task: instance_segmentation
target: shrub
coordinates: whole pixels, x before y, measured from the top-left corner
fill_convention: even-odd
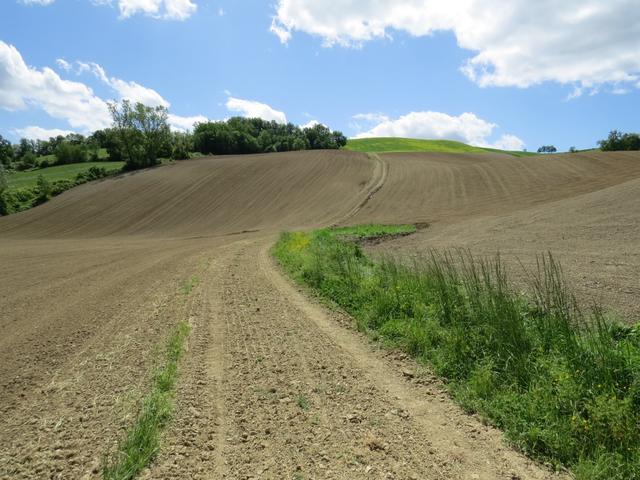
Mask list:
[[[86,146],[82,144],[74,144],[65,141],[58,145],[55,150],[56,164],[59,165],[87,162],[88,158],[88,152]]]
[[[46,202],[51,196],[52,192],[52,188],[50,183],[41,173],[37,179],[36,187],[35,192],[36,190],[36,204],[40,204]]]

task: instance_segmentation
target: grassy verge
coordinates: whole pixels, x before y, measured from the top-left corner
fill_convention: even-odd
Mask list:
[[[16,172],[9,175],[9,188],[0,194],[0,216],[19,212],[36,206],[48,201],[51,197],[56,196],[78,185],[117,174],[121,171],[124,162],[86,162],[79,164],[74,164],[45,168],[32,171]]]
[[[409,267],[389,259],[377,261],[368,258],[357,244],[326,229],[308,233],[283,233],[272,252],[285,270],[296,280],[309,286],[322,296],[336,303],[354,317],[359,328],[431,365],[446,381],[452,396],[469,411],[478,412],[504,431],[512,442],[532,456],[572,470],[578,479],[619,479],[640,478],[640,329],[608,323],[597,308],[589,316],[581,313],[564,283],[560,267],[550,255],[540,259],[538,271],[532,275],[532,293],[529,298],[512,291],[499,258],[491,261],[477,260],[462,251],[456,254],[432,252]]]
[[[489,152],[504,153],[516,156],[524,156],[537,155],[537,153],[517,151],[505,151],[496,149],[477,147],[455,141],[447,140],[434,140],[388,137],[378,137],[376,138],[349,139],[345,148],[347,150],[363,152],[376,152],[380,153],[389,152],[428,152],[451,153],[484,153]]]
[[[13,191],[24,188],[31,188],[35,187],[39,176],[41,175],[48,181],[52,183],[61,180],[74,181],[79,173],[86,172],[92,167],[104,168],[108,172],[110,172],[122,169],[124,162],[84,162],[82,163],[70,164],[26,171],[19,171],[11,173],[8,177],[9,191]]]
[[[127,431],[125,436],[118,446],[117,452],[105,459],[102,472],[103,480],[125,480],[132,479],[149,464],[159,450],[161,430],[167,422],[171,414],[173,406],[172,397],[178,374],[178,362],[183,351],[184,343],[189,333],[189,325],[185,322],[181,322],[171,334],[164,352],[163,363],[153,372],[151,391],[144,400],[138,416],[133,426]]]

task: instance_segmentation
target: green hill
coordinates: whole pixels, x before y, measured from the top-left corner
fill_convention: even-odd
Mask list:
[[[506,151],[495,149],[477,147],[465,144],[461,142],[448,140],[431,140],[389,137],[380,137],[376,138],[349,139],[346,146],[344,148],[351,151],[384,153],[382,152],[431,152],[454,153],[478,153],[493,152],[504,153],[516,156],[534,155],[536,153],[515,151]]]

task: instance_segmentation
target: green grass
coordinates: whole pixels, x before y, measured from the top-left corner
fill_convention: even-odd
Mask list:
[[[588,315],[581,312],[564,282],[560,267],[550,255],[540,259],[538,271],[531,273],[531,295],[525,296],[513,291],[499,257],[492,260],[477,260],[466,252],[448,253],[432,252],[408,266],[390,259],[374,260],[368,258],[357,244],[325,229],[313,232],[283,233],[272,252],[290,276],[351,314],[359,327],[387,345],[404,350],[429,365],[445,379],[452,397],[471,412],[477,412],[503,430],[512,443],[533,457],[572,469],[577,479],[603,479],[620,480],[640,477],[640,328],[609,323],[597,307]]]
[[[455,141],[447,140],[430,140],[391,137],[380,137],[376,138],[349,139],[344,149],[353,151],[382,153],[387,152],[429,152],[452,153],[481,153],[492,152],[505,153],[517,156],[537,155],[535,153],[514,151],[504,151],[495,149],[476,147]]]
[[[125,436],[118,446],[117,452],[105,459],[102,471],[103,480],[127,480],[132,479],[150,463],[160,449],[160,433],[172,414],[173,405],[172,397],[178,374],[178,363],[184,348],[184,343],[189,333],[190,328],[186,322],[181,322],[172,333],[169,338],[164,353],[163,363],[154,371],[152,380],[151,391],[143,401],[141,409],[133,426],[127,431]]]
[[[388,235],[405,235],[415,233],[417,227],[411,224],[401,225],[364,224],[366,225],[349,226],[345,227],[335,227],[324,230],[329,234],[339,236],[361,238],[361,239],[377,237]]]
[[[125,162],[84,162],[82,163],[72,164],[50,167],[28,171],[16,172],[10,173],[8,177],[9,191],[24,188],[31,188],[36,186],[38,176],[41,175],[50,182],[61,180],[66,180],[73,181],[78,173],[86,171],[92,167],[101,167],[110,172],[120,170],[123,166]]]
[[[195,276],[192,276],[182,284],[180,290],[182,294],[186,295],[190,293],[200,282],[199,278]]]

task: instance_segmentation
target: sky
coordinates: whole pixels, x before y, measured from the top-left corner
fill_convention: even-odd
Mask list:
[[[561,150],[591,148],[612,129],[640,132],[640,10],[636,0],[416,0],[390,2],[379,0],[2,0],[0,7],[0,135],[14,142],[23,137],[38,139],[69,132],[87,133],[111,125],[107,102],[124,99],[168,107],[174,130],[190,130],[195,122],[224,119],[238,114],[306,126],[318,121],[350,137],[393,136],[454,139],[475,145],[518,150],[553,144]]]

